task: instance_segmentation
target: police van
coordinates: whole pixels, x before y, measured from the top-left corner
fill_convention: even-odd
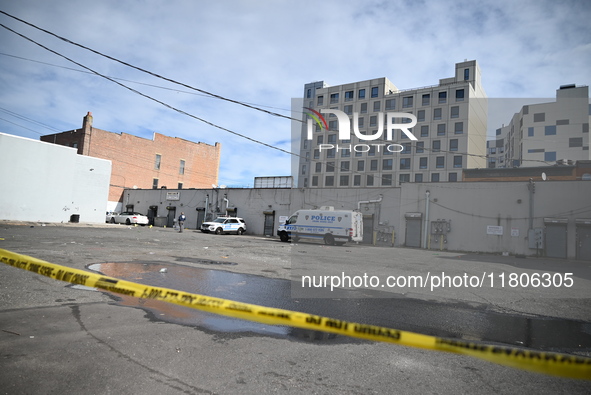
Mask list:
[[[285,224],[281,224],[278,228],[277,234],[283,242],[287,242],[291,239],[296,242],[300,239],[306,238],[311,239],[320,240],[329,245],[342,245],[348,242],[361,242],[363,238],[363,218],[361,213],[357,211],[347,210],[334,210],[334,207],[326,206],[316,210],[299,210],[289,217]]]

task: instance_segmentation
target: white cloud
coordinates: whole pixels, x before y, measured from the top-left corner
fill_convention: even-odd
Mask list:
[[[452,77],[455,63],[467,59],[478,59],[482,70],[484,88],[490,97],[553,97],[558,86],[567,83],[590,84],[591,30],[588,24],[591,8],[587,1],[453,1],[301,1],[145,1],[139,2],[58,0],[50,2],[25,0],[4,3],[0,9],[55,33],[125,61],[179,81],[233,99],[278,108],[289,116],[290,98],[302,96],[304,83],[322,80],[334,85],[386,76],[401,89],[437,84],[440,78]],[[290,172],[290,157],[194,120],[141,97],[99,77],[0,55],[0,107],[64,131],[79,127],[86,112],[93,111],[96,127],[115,132],[125,132],[151,138],[153,132],[214,144],[217,140],[223,143],[220,183],[230,185],[252,185],[254,176],[285,175]],[[0,14],[0,22],[106,75],[167,87],[171,91],[123,82],[175,107],[242,134],[272,144],[290,140],[290,122],[212,98],[182,92],[186,90],[69,45]],[[76,68],[70,63],[0,28],[1,53]],[[56,131],[20,119],[0,110],[0,131],[34,138]],[[36,134],[12,123],[39,130]]]

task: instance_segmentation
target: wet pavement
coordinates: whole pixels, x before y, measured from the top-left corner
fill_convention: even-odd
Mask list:
[[[290,280],[268,278],[261,276],[229,272],[222,270],[146,261],[92,264],[87,268],[105,275],[153,286],[167,288],[248,303],[320,315],[343,320],[376,325],[444,337],[528,347],[542,350],[583,351],[591,347],[591,322],[509,314],[492,311],[484,305],[427,301],[391,295],[387,298],[376,294],[374,298],[354,290],[336,290],[333,299],[291,299],[291,284]],[[359,340],[288,327],[268,325],[220,316],[181,306],[155,300],[139,299],[122,295],[109,293],[119,305],[139,308],[147,312],[151,320],[169,322],[214,332],[252,334],[339,343],[348,342],[358,344]],[[233,265],[233,262],[190,259],[195,263],[201,263],[206,266]],[[179,258],[179,262],[186,262],[187,258]],[[344,305],[341,299],[348,299]]]

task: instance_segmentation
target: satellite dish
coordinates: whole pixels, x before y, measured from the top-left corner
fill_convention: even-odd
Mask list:
[[[213,184],[212,183],[212,188],[217,188],[217,185]]]
[[[543,181],[547,180],[547,176],[545,172],[542,172],[541,176]]]
[[[228,187],[225,185],[220,185],[219,189],[220,187],[220,189],[224,189]]]
[[[135,185],[134,184],[133,189],[137,189],[139,188]]]

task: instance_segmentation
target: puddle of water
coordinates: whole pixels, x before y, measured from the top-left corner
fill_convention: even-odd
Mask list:
[[[569,350],[588,351],[591,347],[591,323],[587,322],[540,317],[527,317],[498,313],[460,303],[440,303],[399,297],[385,298],[361,298],[359,292],[339,289],[335,294],[335,299],[291,299],[291,281],[210,269],[198,268],[158,262],[90,264],[89,269],[105,275],[148,285],[260,305],[304,312],[344,320],[383,326],[444,337],[501,343],[545,350]],[[152,299],[140,299],[112,293],[120,305],[142,308],[149,313],[152,319],[227,333],[245,332],[309,340],[328,340],[336,337],[322,332],[262,324],[217,315]],[[358,342],[359,340],[339,337],[339,342]]]

